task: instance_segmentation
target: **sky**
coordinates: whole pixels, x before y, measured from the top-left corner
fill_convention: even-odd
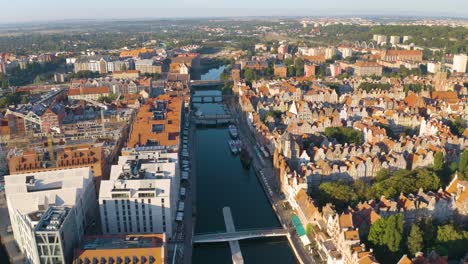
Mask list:
[[[309,16],[332,15],[393,15],[416,16],[447,16],[468,18],[468,0],[73,0],[0,0],[0,23],[26,22],[37,21],[50,21],[74,19],[94,19],[165,18],[174,17],[178,18],[209,17],[267,16]]]

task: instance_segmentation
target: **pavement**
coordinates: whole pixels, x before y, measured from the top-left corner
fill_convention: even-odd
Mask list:
[[[240,133],[241,139],[251,155],[254,167],[257,171],[260,181],[271,204],[282,226],[290,232],[290,244],[297,258],[300,263],[316,263],[313,257],[303,245],[298,236],[291,222],[291,218],[294,212],[282,205],[287,201],[279,195],[279,183],[275,176],[272,162],[273,161],[258,157],[254,149],[257,144],[257,141],[254,135],[250,130],[245,119],[241,113],[240,109],[238,109],[237,104],[233,104],[237,106],[230,110],[235,116]]]
[[[7,229],[11,225],[4,190],[0,194],[0,234],[2,242],[10,258],[10,263],[17,264],[24,263],[24,257],[20,251],[18,247],[14,238],[13,233],[8,234]],[[1,263],[6,263],[2,261],[4,260],[0,260]]]

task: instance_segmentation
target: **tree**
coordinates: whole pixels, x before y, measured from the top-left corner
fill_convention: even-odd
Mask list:
[[[399,251],[403,235],[403,216],[402,214],[399,214],[391,216],[388,218],[387,225],[385,231],[385,236],[386,244],[388,248],[391,252],[395,252]]]
[[[388,252],[395,253],[391,255],[395,258],[397,252],[400,250],[400,245],[402,240],[403,234],[403,218],[402,214],[397,214],[391,216],[387,218],[381,218],[376,221],[371,227],[369,233],[368,239],[376,248],[376,254],[380,257],[388,256]]]
[[[357,201],[358,197],[352,187],[348,183],[344,182],[326,182],[319,185],[318,202],[323,205],[329,202],[333,203],[337,209],[343,209],[347,207],[350,203],[354,203]]]
[[[424,168],[420,168],[413,170],[398,170],[390,177],[384,180],[376,181],[372,186],[369,191],[369,197],[377,199],[384,195],[388,198],[393,197],[397,197],[401,193],[409,194],[410,193],[417,193],[420,188],[426,191],[430,190],[435,191],[440,187],[440,179],[434,172]]]
[[[296,71],[294,66],[292,65],[291,65],[287,67],[287,76],[292,77],[296,75]]]
[[[446,224],[444,225],[438,226],[437,230],[436,247],[435,245],[436,251],[442,255],[448,256],[452,259],[458,259],[462,257],[466,254],[466,246],[468,243],[468,231],[461,230],[457,228],[452,224]]]
[[[444,156],[442,152],[437,152],[434,156],[433,168],[435,171],[439,171],[443,170],[444,166]]]
[[[460,157],[458,168],[459,170],[459,175],[461,179],[468,179],[468,150],[464,149]]]
[[[412,254],[414,255],[415,253],[420,252],[423,248],[424,247],[423,240],[423,234],[421,230],[418,225],[414,224],[413,224],[410,231],[407,242],[408,251]]]
[[[363,138],[362,133],[352,128],[344,127],[327,127],[324,132],[325,135],[330,138],[335,138],[340,144],[344,144],[346,143],[350,144],[353,143],[359,145],[363,144]]]
[[[245,69],[244,72],[244,77],[247,81],[251,81],[255,79],[255,72],[254,74],[253,70],[249,69]]]
[[[376,175],[375,180],[377,182],[378,182],[388,179],[391,175],[391,174],[390,170],[386,168],[383,168],[379,170]]]
[[[303,76],[304,74],[304,62],[302,58],[297,58],[294,63],[294,65],[296,76]]]

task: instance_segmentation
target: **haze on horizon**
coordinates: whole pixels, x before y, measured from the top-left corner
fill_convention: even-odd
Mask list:
[[[284,1],[274,0],[239,0],[235,1],[193,0],[166,1],[156,0],[136,0],[132,1],[112,0],[92,0],[69,1],[47,0],[21,0],[17,1],[5,0],[0,0],[0,6],[2,6],[2,16],[0,23],[86,19],[129,19],[146,18],[150,19],[167,18],[231,17],[254,16],[311,16],[334,15],[363,15],[414,16],[455,17],[468,18],[468,1],[462,0],[395,0],[391,1],[373,0],[339,0],[329,1],[295,0]]]

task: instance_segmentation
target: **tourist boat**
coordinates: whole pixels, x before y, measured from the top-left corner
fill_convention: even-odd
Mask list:
[[[236,126],[231,124],[230,126],[229,124],[229,132],[232,138],[233,137],[234,139],[238,137],[238,131]]]
[[[236,141],[232,140],[230,140],[229,139],[228,144],[232,153],[235,155],[239,153],[239,151],[236,144]]]

